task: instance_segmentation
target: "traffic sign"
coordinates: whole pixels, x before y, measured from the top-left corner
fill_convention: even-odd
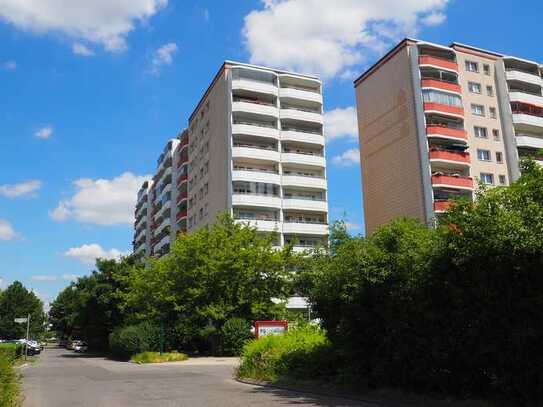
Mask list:
[[[26,323],[28,319],[29,318],[16,318],[15,317],[14,322],[19,323]]]

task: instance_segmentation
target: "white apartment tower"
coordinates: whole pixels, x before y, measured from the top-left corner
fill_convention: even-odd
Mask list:
[[[169,142],[159,160],[153,183],[145,182],[137,198],[134,252],[144,251],[149,255],[161,255],[168,252],[170,243],[180,231],[190,233],[213,223],[219,213],[228,212],[239,222],[247,222],[263,233],[276,232],[278,247],[290,242],[294,243],[294,250],[303,251],[326,243],[328,233],[328,219],[326,165],[324,150],[322,85],[319,78],[245,64],[225,61],[190,117],[188,129],[179,137]]]

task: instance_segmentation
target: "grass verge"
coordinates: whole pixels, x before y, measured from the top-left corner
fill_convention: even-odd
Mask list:
[[[12,407],[20,405],[20,392],[19,375],[16,373],[13,365],[14,359],[9,358],[4,355],[0,354],[0,407]]]
[[[183,353],[163,353],[162,355],[158,352],[143,352],[132,356],[131,361],[138,363],[157,363],[172,362],[183,361],[188,359],[187,355]]]

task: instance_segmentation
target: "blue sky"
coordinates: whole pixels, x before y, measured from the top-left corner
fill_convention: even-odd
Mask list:
[[[542,7],[540,1],[527,1],[515,9],[501,1],[421,0],[240,0],[236,1],[112,0],[74,0],[61,6],[57,0],[0,0],[0,257],[0,287],[18,278],[48,302],[74,277],[90,272],[95,255],[114,257],[131,249],[133,201],[143,176],[151,174],[164,143],[186,125],[187,117],[225,58],[321,75],[324,81],[330,214],[333,220],[346,214],[352,233],[363,232],[362,199],[352,80],[403,36],[410,35],[442,44],[458,41],[543,62],[543,51],[538,40]]]

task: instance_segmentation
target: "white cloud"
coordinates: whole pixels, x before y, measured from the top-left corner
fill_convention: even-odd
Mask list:
[[[107,250],[103,249],[100,245],[96,244],[85,244],[79,247],[74,247],[65,252],[64,255],[79,261],[84,264],[93,265],[97,258],[110,259],[118,259],[127,253],[122,252],[116,249]]]
[[[349,149],[339,155],[333,157],[332,161],[336,166],[343,167],[348,167],[360,164],[360,153],[359,149]]]
[[[14,60],[11,60],[4,62],[3,67],[7,70],[14,70],[17,68],[17,64]]]
[[[62,200],[54,210],[50,212],[51,218],[57,221],[63,221],[71,218],[81,222],[101,225],[132,224],[134,220],[134,208],[136,203],[137,193],[142,183],[150,177],[146,176],[138,176],[126,171],[121,175],[112,179],[96,179],[82,178],[73,182],[77,192],[71,198]]]
[[[364,61],[373,53],[379,53],[394,42],[407,35],[415,35],[427,16],[441,13],[449,0],[261,0],[263,8],[259,10],[254,10],[246,16],[243,31],[251,62],[308,73],[312,73],[327,77],[332,77],[346,69]]]
[[[21,183],[9,185],[0,185],[0,196],[11,198],[16,198],[21,196],[30,195],[42,187],[41,181],[35,180],[29,180]]]
[[[83,40],[93,43],[100,44],[109,51],[119,51],[126,48],[126,36],[133,30],[136,23],[142,22],[151,17],[167,5],[168,0],[72,0],[68,1],[50,0],[0,0],[0,18],[23,30],[39,34],[43,34],[51,32],[60,33],[77,40]]]
[[[0,289],[5,289],[3,288],[7,287],[7,281],[4,279],[0,277]]]
[[[359,230],[363,227],[359,224],[348,222],[346,222],[346,225],[347,229],[352,231],[357,230]]]
[[[53,275],[35,275],[31,277],[32,279],[32,280],[45,282],[49,282],[56,281],[57,279],[57,277]]]
[[[62,279],[69,281],[75,281],[81,276],[74,274],[63,274],[62,277]]]
[[[346,108],[339,108],[326,112],[324,116],[324,133],[327,140],[332,140],[340,138],[349,138],[354,140],[358,140],[358,129],[357,116],[355,108],[351,106]]]
[[[44,140],[49,139],[52,134],[53,134],[54,130],[52,126],[48,126],[44,127],[35,132],[35,135],[37,138],[44,139]]]
[[[17,237],[17,233],[14,230],[10,223],[6,220],[0,219],[0,240],[7,241],[15,239]]]
[[[163,66],[171,65],[173,61],[173,55],[178,51],[178,47],[175,43],[171,42],[161,46],[154,52],[151,64],[150,72],[153,74],[158,74]]]
[[[422,23],[425,25],[430,26],[434,26],[442,24],[446,19],[446,15],[440,12],[433,12],[435,13],[431,13],[426,16],[422,18]]]
[[[82,56],[93,56],[95,55],[94,51],[85,45],[81,43],[74,43],[72,47],[72,50],[74,54]]]

